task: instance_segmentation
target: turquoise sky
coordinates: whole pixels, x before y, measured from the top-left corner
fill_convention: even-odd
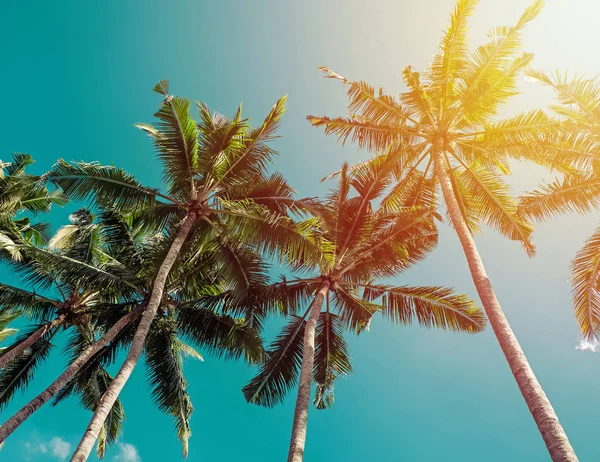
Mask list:
[[[231,116],[242,99],[246,113],[257,120],[282,94],[289,94],[288,110],[276,145],[282,154],[275,165],[304,196],[326,191],[319,179],[348,160],[354,162],[367,156],[350,146],[343,148],[304,121],[306,114],[342,114],[345,103],[344,91],[337,83],[323,79],[315,69],[322,64],[351,79],[363,79],[394,94],[401,90],[401,70],[410,64],[420,71],[430,62],[453,5],[453,0],[334,0],[106,1],[4,2],[0,19],[2,110],[0,114],[0,158],[17,151],[34,154],[40,173],[58,158],[114,163],[131,171],[147,184],[158,185],[160,174],[151,145],[132,123],[151,120],[159,100],[150,90],[159,79],[168,78],[175,94],[205,101],[214,109]],[[336,384],[336,407],[327,411],[310,410],[306,462],[422,461],[501,462],[550,460],[491,332],[470,336],[391,326],[377,319],[368,333],[350,342],[356,374]],[[600,220],[596,216],[563,218],[537,228],[538,257],[530,261],[517,244],[488,232],[476,238],[502,305],[534,369],[560,417],[581,461],[599,460],[600,373],[599,354],[576,350],[579,339],[571,308],[568,278],[568,262]],[[185,364],[195,408],[189,460],[207,462],[243,461],[278,462],[285,460],[293,409],[293,393],[284,405],[269,410],[246,404],[240,389],[256,371],[241,364],[226,363],[207,356],[205,362]],[[600,41],[597,31],[598,6],[594,0],[550,0],[540,18],[527,31],[526,48],[536,54],[535,66],[548,70],[559,68],[595,75],[600,69],[596,56]],[[180,448],[169,419],[152,408],[143,367],[138,368],[122,394],[127,416],[122,444],[108,451],[106,461],[179,461]],[[0,455],[1,461],[65,461],[91,417],[72,400],[57,408],[45,407],[10,437]],[[443,227],[438,251],[402,279],[404,283],[443,284],[476,296],[457,239]],[[514,23],[529,0],[484,0],[473,19],[472,40],[479,43],[490,26]],[[0,415],[2,422],[59,374],[64,362],[58,353],[42,369],[28,391]],[[547,104],[552,95],[533,84],[522,82],[522,94],[505,113]],[[519,165],[513,183],[517,189],[532,188],[543,175],[539,169]],[[53,224],[63,223],[70,208],[54,212]]]

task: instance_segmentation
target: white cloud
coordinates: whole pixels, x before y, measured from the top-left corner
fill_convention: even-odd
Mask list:
[[[71,452],[71,444],[59,437],[54,437],[49,441],[43,441],[35,431],[31,436],[30,441],[24,442],[25,458],[27,460],[40,460],[40,456],[46,456],[42,458],[47,461],[49,456],[60,461],[65,461],[69,456]]]
[[[71,444],[65,441],[59,437],[53,437],[49,444],[51,451],[52,456],[62,461],[66,460],[69,455],[71,451]],[[41,445],[44,447],[44,451],[46,449],[45,445]]]
[[[119,443],[118,446],[119,452],[115,457],[114,455],[113,461],[118,462],[141,462],[141,458],[138,453],[137,449],[134,445],[127,443]]]
[[[594,352],[594,353],[600,351],[600,341],[596,340],[594,340],[590,341],[586,339],[582,339],[578,345],[576,347],[577,350],[585,351],[588,350]]]

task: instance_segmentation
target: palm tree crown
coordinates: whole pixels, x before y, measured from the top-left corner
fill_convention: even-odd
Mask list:
[[[414,320],[425,326],[475,333],[484,329],[485,322],[482,312],[467,298],[442,287],[419,287],[393,286],[377,283],[376,279],[395,276],[420,259],[435,246],[437,239],[432,210],[419,207],[406,207],[390,212],[376,205],[389,182],[388,178],[380,174],[386,165],[372,163],[357,171],[351,179],[345,164],[341,172],[338,187],[322,202],[312,202],[311,209],[321,222],[320,242],[326,242],[327,251],[312,277],[303,277],[274,284],[264,298],[282,306],[292,313],[290,321],[269,348],[258,375],[243,388],[247,401],[270,407],[282,401],[290,388],[299,383],[288,461],[295,462],[303,459],[311,384],[315,382],[317,389],[313,404],[320,410],[330,406],[334,403],[333,389],[336,378],[352,373],[348,347],[343,336],[345,330],[360,333],[368,326],[373,315],[379,311],[394,322],[409,324]],[[301,311],[300,305],[310,305]]]
[[[321,68],[328,78],[337,79],[348,87],[349,117],[307,117],[314,126],[324,126],[326,134],[334,134],[343,142],[350,138],[362,148],[396,159],[397,167],[391,172],[398,180],[382,200],[385,207],[392,210],[397,206],[412,205],[434,206],[437,202],[437,177],[434,166],[434,156],[439,155],[451,179],[454,193],[470,230],[475,232],[484,223],[512,239],[521,241],[528,254],[535,252],[529,237],[533,228],[516,214],[518,206],[502,176],[510,173],[508,159],[530,157],[539,162],[546,162],[542,156],[535,156],[534,147],[541,132],[553,130],[558,124],[538,109],[499,121],[494,120],[500,106],[516,93],[516,79],[534,58],[530,53],[520,53],[523,28],[540,13],[543,2],[538,0],[526,10],[514,27],[498,27],[490,31],[491,40],[470,53],[468,49],[467,22],[478,2],[471,0],[462,0],[457,3],[448,28],[430,67],[423,76],[409,66],[403,71],[404,83],[409,88],[396,99],[362,81],[351,81],[326,68]]]

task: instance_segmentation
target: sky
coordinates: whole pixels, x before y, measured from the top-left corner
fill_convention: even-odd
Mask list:
[[[402,90],[401,73],[407,64],[423,71],[432,58],[453,6],[453,0],[308,0],[293,2],[277,0],[65,1],[6,2],[0,16],[0,51],[4,65],[0,78],[4,111],[0,111],[0,158],[7,159],[13,151],[31,153],[37,160],[34,171],[45,172],[58,158],[113,163],[128,170],[148,185],[160,186],[160,169],[149,140],[132,125],[137,122],[150,122],[161,98],[150,91],[159,79],[170,79],[173,94],[204,101],[213,109],[231,116],[242,100],[246,114],[258,122],[280,96],[288,94],[288,108],[275,146],[281,154],[273,167],[287,176],[302,197],[323,194],[328,186],[318,181],[346,161],[352,163],[368,157],[350,145],[341,146],[305,121],[306,114],[339,115],[345,111],[345,92],[337,82],[324,79],[315,69],[322,64],[349,78],[365,80],[394,94]],[[546,461],[550,459],[491,331],[471,336],[411,327],[392,326],[377,318],[368,333],[349,340],[355,374],[337,383],[335,408],[324,411],[310,410],[306,462],[419,461]],[[567,216],[537,227],[534,238],[539,254],[530,260],[518,245],[488,231],[475,237],[490,276],[510,323],[582,461],[599,460],[600,355],[581,345],[570,302],[569,262],[600,221],[600,214]],[[290,433],[294,392],[284,404],[270,410],[245,403],[240,389],[257,370],[240,363],[227,363],[205,354],[205,363],[187,361],[186,372],[194,405],[189,461],[218,462],[237,460],[271,462],[285,460]],[[594,0],[549,0],[542,14],[526,31],[525,47],[536,55],[533,66],[546,70],[564,69],[592,76],[599,72],[597,19],[600,8]],[[120,443],[108,450],[105,460],[123,462],[181,460],[181,450],[170,420],[153,407],[143,366],[138,368],[121,394],[127,417]],[[55,407],[45,406],[8,439],[0,454],[0,461],[67,461],[91,417],[72,400]],[[476,297],[457,238],[443,225],[438,248],[428,259],[397,280],[400,284],[444,285]],[[492,26],[515,23],[529,0],[483,0],[472,20],[472,43],[481,43]],[[65,365],[59,351],[43,366],[25,394],[0,413],[2,422],[55,378]],[[520,95],[502,112],[506,115],[551,103],[550,92],[523,80]],[[519,164],[511,181],[517,192],[533,188],[547,175],[538,168]],[[52,212],[53,225],[63,224],[74,205]],[[15,281],[11,274],[1,274],[2,281]]]

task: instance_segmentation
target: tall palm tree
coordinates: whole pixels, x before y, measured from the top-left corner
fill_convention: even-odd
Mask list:
[[[98,405],[91,421],[73,457],[73,461],[82,461],[88,457],[109,411],[132,372],[142,352],[145,339],[159,307],[168,276],[184,245],[191,237],[212,235],[216,241],[233,234],[242,242],[255,244],[268,253],[281,255],[291,261],[310,263],[321,256],[310,234],[316,220],[295,223],[281,210],[298,209],[299,203],[292,200],[292,190],[280,175],[267,176],[266,169],[275,153],[269,146],[283,113],[284,98],[278,101],[260,126],[254,129],[241,117],[241,106],[232,120],[210,112],[206,105],[198,102],[199,118],[197,125],[189,114],[189,100],[168,94],[168,81],[160,81],[153,90],[165,97],[156,116],[160,120],[157,125],[138,124],[153,140],[164,168],[163,178],[167,187],[166,193],[143,186],[130,174],[120,169],[85,163],[70,164],[60,160],[46,178],[54,183],[73,199],[93,198],[97,203],[115,207],[123,213],[143,209],[145,218],[156,223],[171,236],[171,246],[166,254],[154,281],[151,295],[124,363]]]
[[[288,462],[299,462],[303,460],[311,385],[315,381],[317,389],[314,404],[321,410],[333,404],[333,385],[337,378],[352,372],[347,345],[343,337],[345,329],[359,334],[367,327],[373,314],[381,310],[392,321],[405,324],[415,321],[425,326],[474,333],[485,328],[485,316],[467,297],[453,294],[451,290],[440,287],[389,286],[375,282],[377,278],[395,276],[425,256],[438,243],[431,209],[404,207],[392,212],[376,206],[390,181],[382,172],[389,167],[384,163],[371,163],[352,178],[347,177],[347,165],[342,169],[338,186],[323,203],[313,204],[312,209],[322,222],[322,238],[331,244],[330,253],[312,276],[273,285],[272,297],[280,303],[287,303],[295,308],[312,297],[312,302],[302,315],[294,315],[270,348],[258,374],[243,390],[247,401],[269,407],[282,401],[287,392],[300,378],[288,458]]]
[[[78,395],[86,408],[93,411],[112,380],[103,368],[116,360],[116,353],[130,343],[135,333],[135,325],[147,303],[153,278],[169,243],[164,237],[152,235],[138,243],[125,221],[113,212],[104,212],[97,224],[86,210],[72,215],[72,224],[61,228],[51,241],[54,248],[60,250],[60,254],[41,253],[46,262],[51,262],[52,278],[62,298],[55,302],[66,316],[62,325],[63,329],[71,328],[68,346],[72,353],[72,364],[82,363],[77,369],[71,366],[51,385],[2,426],[3,439],[13,431],[40,406],[54,397],[56,403],[73,394]],[[151,327],[145,348],[153,394],[159,408],[173,417],[186,454],[190,432],[189,420],[192,410],[182,366],[184,356],[202,357],[182,340],[187,339],[207,351],[231,358],[243,357],[252,364],[262,358],[262,343],[257,329],[226,313],[227,306],[205,308],[205,299],[222,293],[221,285],[235,288],[239,281],[230,277],[224,277],[211,252],[201,253],[196,245],[192,253],[189,248],[184,250],[185,264],[177,266],[169,279],[156,321]],[[8,365],[6,373],[0,374],[0,383],[4,383],[1,404],[5,404],[17,388],[23,388],[33,373],[30,358],[46,355],[52,346],[49,341],[60,325],[49,336],[34,343],[33,353],[24,353]],[[122,405],[116,401],[101,431],[97,449],[98,455],[103,456],[107,444],[114,442],[118,436],[123,415]],[[32,311],[46,309],[41,315],[48,316],[47,307],[30,306],[29,293],[3,284],[0,291],[3,312],[27,307]],[[248,264],[248,273],[256,281],[264,277],[264,267],[258,255],[230,246],[240,261]],[[121,322],[121,327],[114,337],[90,354],[84,352]],[[44,281],[41,265],[25,272],[37,282]],[[82,264],[91,275],[96,268],[95,278],[81,280]],[[122,281],[121,286],[107,284],[106,276],[110,270],[113,279]],[[72,282],[65,285],[58,283],[54,273],[59,273],[61,278]],[[244,294],[240,290],[228,291],[243,301]],[[88,261],[76,261],[75,257],[83,257]],[[81,356],[87,357],[87,361],[80,363]],[[77,290],[72,286],[76,280]]]
[[[458,236],[467,259],[471,275],[491,325],[523,396],[554,461],[573,461],[577,459],[557,416],[533,372],[499,304],[472,236],[481,223],[492,227],[511,239],[519,240],[530,255],[535,251],[530,239],[532,227],[516,214],[517,203],[501,176],[510,173],[508,160],[526,158],[545,163],[547,158],[538,155],[535,146],[541,134],[557,129],[561,124],[538,109],[499,121],[495,120],[499,106],[516,93],[516,79],[532,59],[532,54],[520,52],[523,28],[540,13],[543,2],[538,0],[525,10],[515,26],[491,29],[489,42],[469,53],[467,34],[467,21],[476,6],[476,0],[459,0],[452,14],[450,24],[430,67],[423,77],[409,67],[404,70],[404,81],[408,89],[397,99],[375,90],[365,82],[353,82],[323,67],[328,77],[340,80],[348,89],[350,117],[308,117],[314,126],[325,127],[326,134],[333,134],[343,141],[350,137],[360,146],[397,160],[398,168],[393,174],[397,181],[382,203],[391,210],[405,204],[432,206],[437,202],[437,187],[439,183],[451,223]]]
[[[520,214],[529,219],[545,220],[555,216],[571,212],[586,213],[600,206],[600,177],[597,170],[600,165],[600,152],[598,148],[600,140],[600,81],[579,76],[569,78],[567,74],[557,73],[551,76],[539,71],[530,70],[527,76],[554,89],[560,104],[552,106],[556,113],[567,122],[568,129],[544,137],[539,144],[547,156],[553,160],[552,166],[562,171],[563,177],[543,186],[521,198]],[[600,295],[598,291],[600,276],[600,227],[590,237],[574,258],[571,268],[571,274],[575,315],[582,334],[588,340],[597,340],[600,332]]]

